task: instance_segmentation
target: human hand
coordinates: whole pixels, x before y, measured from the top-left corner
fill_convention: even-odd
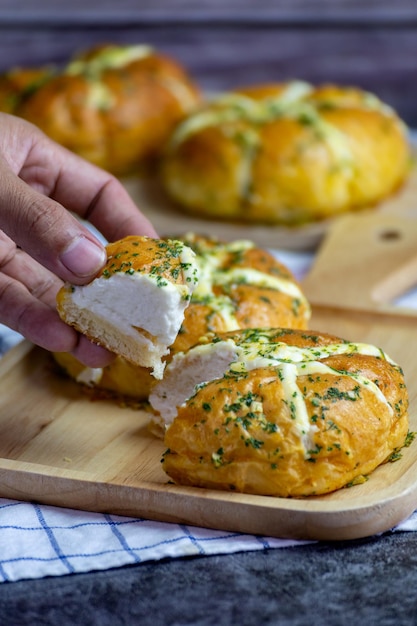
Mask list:
[[[140,212],[121,184],[115,178],[53,142],[34,126],[18,118],[5,114],[0,115],[0,321],[33,342],[51,351],[73,353],[80,361],[92,367],[105,366],[113,357],[105,349],[91,343],[72,328],[61,321],[56,311],[56,294],[64,280],[78,285],[89,282],[104,264],[106,256],[104,247],[92,233],[79,222],[73,213],[93,224],[110,242],[131,234],[157,235],[152,225]]]

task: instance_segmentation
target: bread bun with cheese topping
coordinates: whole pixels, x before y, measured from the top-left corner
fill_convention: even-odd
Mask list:
[[[191,233],[179,238],[195,252],[200,276],[198,285],[194,291],[180,332],[173,346],[174,352],[188,348],[209,332],[225,332],[245,328],[264,326],[274,327],[278,326],[303,329],[307,327],[311,316],[311,308],[292,272],[271,253],[256,246],[252,241],[244,240],[224,242],[212,237],[197,235]]]
[[[410,163],[410,151],[405,126],[396,113],[372,94],[359,89],[329,85],[314,87],[307,83],[295,81],[289,83],[260,85],[221,95],[194,111],[177,126],[168,143],[161,168],[162,186],[180,208],[192,215],[238,222],[295,225],[322,220],[350,210],[355,210],[375,205],[397,189],[408,176]]]
[[[351,342],[323,333],[283,329],[249,329],[231,333],[215,335],[210,343],[197,345],[185,352],[176,354],[167,366],[164,379],[155,385],[150,396],[151,405],[165,423],[165,441],[167,448],[162,464],[169,477],[179,484],[281,497],[298,497],[324,494],[338,489],[371,472],[388,458],[392,452],[404,445],[408,430],[408,398],[402,370],[383,351],[372,345]]]
[[[35,124],[54,140],[95,164],[119,176],[135,173],[160,153],[161,148],[176,124],[200,102],[199,89],[186,70],[175,60],[146,45],[104,45],[95,47],[77,56],[62,68],[55,67],[14,69],[0,77],[0,110],[17,115]]]
[[[270,253],[257,247],[250,241],[242,240],[226,243],[215,238],[189,233],[178,238],[185,246],[194,252],[199,278],[198,285],[194,287],[190,302],[184,312],[184,319],[178,334],[170,349],[170,354],[187,349],[211,332],[225,332],[255,326],[285,326],[289,328],[307,328],[311,313],[310,306],[293,274]],[[153,381],[149,371],[119,357],[114,362],[102,369],[85,367],[70,354],[56,353],[54,358],[66,372],[81,383],[109,391],[138,400],[147,400]]]
[[[155,378],[161,378],[164,367],[162,358],[169,353],[169,348],[174,342],[184,318],[184,311],[189,304],[192,292],[198,281],[198,270],[192,250],[179,241],[154,239],[143,236],[131,236],[107,245],[107,263],[91,283],[81,286],[65,284],[57,294],[57,307],[60,317],[77,330],[133,364],[152,368]]]
[[[293,274],[269,252],[259,248],[253,243],[246,240],[223,242],[215,238],[189,233],[178,238],[195,253],[199,276],[199,282],[192,294],[190,304],[185,310],[183,323],[170,350],[171,354],[188,348],[212,332],[223,332],[256,326],[282,326],[302,329],[307,327],[311,313],[310,306]],[[147,400],[153,381],[148,370],[133,365],[120,358],[102,369],[87,368],[81,364],[70,354],[56,353],[54,358],[66,372],[81,383],[138,400]]]

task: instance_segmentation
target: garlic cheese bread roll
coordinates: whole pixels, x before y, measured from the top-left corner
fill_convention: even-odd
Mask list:
[[[213,238],[190,233],[180,237],[181,242],[194,251],[199,277],[198,285],[194,288],[189,305],[184,311],[184,319],[179,332],[170,350],[170,354],[187,349],[211,332],[224,332],[256,326],[281,326],[291,328],[307,328],[311,313],[311,308],[298,283],[290,271],[270,253],[259,248],[252,242],[244,240],[226,243]],[[87,368],[68,353],[56,353],[54,358],[66,372],[80,383],[107,390],[140,401],[147,400],[152,385],[154,381],[148,370],[134,365],[119,357],[112,363],[104,368]],[[159,429],[155,426],[154,432],[158,435]]]
[[[108,259],[105,266],[91,283],[80,286],[66,284],[57,294],[57,308],[61,318],[94,341],[102,345],[136,365],[152,368],[154,376],[159,379],[162,375],[164,366],[161,358],[169,353],[168,347],[174,342],[184,318],[184,311],[189,304],[192,292],[198,281],[198,272],[193,251],[179,241],[152,239],[144,236],[140,237],[130,236],[107,246]]]
[[[54,140],[95,164],[119,176],[135,173],[151,159],[159,155],[161,148],[176,124],[200,102],[199,89],[183,67],[174,60],[145,45],[106,45],[95,47],[76,57],[63,68],[40,68],[38,77],[35,70],[15,69],[4,75],[0,81],[0,109],[21,117],[35,124]]]
[[[396,113],[372,94],[358,89],[328,85],[315,88],[307,83],[295,81],[282,84],[261,85],[221,95],[192,113],[178,125],[169,141],[161,170],[161,181],[168,195],[189,214],[210,218],[243,222],[295,225],[321,220],[344,212],[374,205],[396,190],[409,174],[410,151],[405,126]]]
[[[197,235],[189,233],[180,239],[195,252],[200,276],[198,285],[194,291],[180,332],[173,346],[174,351],[186,350],[209,332],[224,332],[253,327],[270,327],[307,328],[311,314],[311,308],[297,281],[288,268],[267,251],[260,248],[248,240],[238,240],[230,242],[223,242],[211,237]]]
[[[179,484],[282,497],[320,495],[341,488],[360,476],[369,474],[395,450],[404,445],[408,430],[408,398],[402,370],[383,351],[372,345],[353,343],[322,333],[283,329],[254,329],[214,336],[210,343],[197,345],[184,353],[176,354],[166,369],[164,379],[156,384],[150,396],[151,405],[165,424],[165,441],[167,448],[162,464],[169,477]]]

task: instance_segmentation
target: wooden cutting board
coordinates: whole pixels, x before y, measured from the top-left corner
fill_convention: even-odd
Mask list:
[[[417,440],[404,450],[400,461],[380,466],[365,483],[324,496],[305,499],[282,499],[176,486],[169,483],[160,462],[164,447],[147,429],[149,414],[144,411],[120,406],[108,400],[92,400],[78,385],[57,373],[49,354],[24,341],[0,361],[0,496],[92,511],[102,511],[252,534],[303,539],[343,540],[363,537],[388,530],[408,516],[417,508]],[[398,311],[387,303],[387,297],[397,293],[400,277],[402,288],[414,282],[417,249],[416,202],[417,181],[414,173],[409,185],[373,213],[339,218],[327,226],[327,234],[313,269],[305,280],[304,287],[313,304],[312,328],[337,334],[347,339],[372,343],[380,346],[403,367],[410,395],[410,430],[417,431],[417,320],[415,311]],[[274,228],[235,227],[181,218],[168,207],[150,202],[141,184],[136,181],[129,187],[133,197],[153,220],[161,234],[181,233],[190,230],[215,234],[225,238],[249,237],[265,247],[279,247],[289,233]],[[284,247],[301,248],[309,247],[303,237]]]
[[[395,305],[395,299],[417,286],[417,217],[369,211],[364,213],[352,214],[341,217],[332,224],[316,256],[313,267],[303,281],[304,292],[313,306],[331,306],[339,308],[367,311],[378,313],[388,311],[395,312],[399,315],[415,315],[415,311],[411,311]],[[414,203],[417,210],[417,193]]]
[[[100,511],[261,535],[307,539],[340,540],[362,537],[385,531],[409,516],[417,506],[417,441],[404,450],[401,460],[379,467],[365,483],[324,496],[305,499],[288,499],[230,493],[170,485],[160,463],[164,444],[147,431],[148,415],[145,411],[119,406],[108,400],[93,400],[74,383],[56,372],[48,353],[23,341],[0,362],[0,496],[92,511]],[[417,320],[406,316],[400,325],[397,315],[381,314],[376,317],[372,314],[322,308],[313,318],[312,327],[340,334],[347,338],[379,344],[404,367],[411,398],[411,430],[417,429]]]

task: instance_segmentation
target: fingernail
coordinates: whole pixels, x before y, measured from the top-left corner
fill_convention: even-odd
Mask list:
[[[61,261],[68,270],[80,277],[85,277],[93,274],[101,268],[105,262],[106,258],[105,250],[90,240],[83,236],[79,236],[71,242],[61,255]]]

